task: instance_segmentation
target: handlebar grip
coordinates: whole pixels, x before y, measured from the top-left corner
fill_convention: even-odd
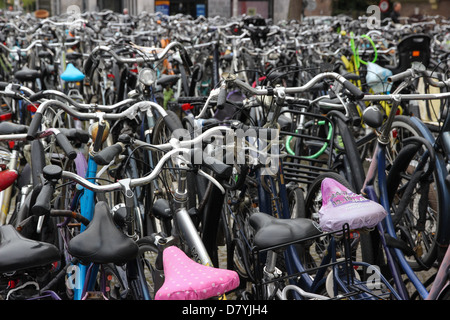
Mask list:
[[[41,180],[41,175],[46,164],[45,159],[45,155],[44,148],[42,144],[41,140],[35,140],[30,142],[31,148],[31,173],[33,188],[35,188],[39,185],[42,185]]]
[[[40,92],[38,92],[34,94],[32,94],[29,98],[30,101],[34,102],[39,100],[45,98],[45,96],[41,90]]]
[[[219,109],[223,109],[225,104],[226,104],[227,92],[226,88],[221,87],[219,93],[217,100],[217,106]]]
[[[61,147],[69,159],[74,160],[77,156],[77,154],[73,147],[66,136],[63,133],[59,132],[55,135],[55,136],[57,144]]]
[[[6,122],[2,121],[4,122],[0,122],[0,135],[16,134],[23,133],[27,132],[28,128],[28,126],[11,122]]]
[[[173,112],[169,110],[168,109],[167,114],[163,119],[165,123],[172,133],[176,135],[176,130],[182,128],[183,128],[183,126],[179,117]],[[178,138],[178,136],[174,136],[177,138]]]
[[[357,99],[361,99],[364,97],[364,93],[357,87],[349,81],[347,80],[346,79],[343,83],[344,87]]]
[[[47,183],[42,186],[42,187],[40,192],[36,199],[35,203],[31,209],[32,214],[34,215],[38,215],[39,216],[49,214],[51,209],[51,199],[53,195],[55,189],[53,184],[51,183]]]
[[[123,144],[121,143],[117,143],[105,148],[99,152],[94,156],[94,160],[97,164],[102,165],[107,165],[118,155],[123,152]]]
[[[412,70],[410,69],[407,70],[391,76],[387,78],[387,81],[391,83],[393,83],[404,79],[412,76],[413,74]]]
[[[322,83],[318,83],[312,86],[308,91],[314,91],[312,92],[319,91],[325,91],[329,90],[329,85],[325,82],[320,82]]]
[[[185,50],[180,50],[180,56],[183,62],[183,63],[188,69],[192,67],[193,65],[193,63],[190,57]]]
[[[34,140],[36,136],[42,121],[43,115],[42,113],[36,112],[30,123],[27,134],[26,139],[30,141],[30,140]]]
[[[60,132],[62,133],[70,140],[78,141],[82,143],[86,143],[89,141],[90,137],[88,132],[84,130],[80,129],[73,128],[69,129],[65,128],[59,128]]]
[[[226,164],[218,159],[207,154],[200,148],[194,148],[191,154],[192,162],[195,163],[199,159],[201,154],[201,161],[202,159],[201,165],[213,171],[217,177],[226,179],[230,177],[233,169],[232,166]]]
[[[197,102],[204,103],[206,102],[208,97],[206,96],[194,96],[190,97],[179,97],[177,100],[177,102],[181,104],[184,103],[193,103]]]

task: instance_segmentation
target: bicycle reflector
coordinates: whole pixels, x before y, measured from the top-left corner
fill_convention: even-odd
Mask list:
[[[412,51],[412,56],[415,57],[419,57],[420,55],[420,51],[416,50]]]
[[[5,170],[0,172],[0,191],[2,191],[6,189],[13,184],[16,179],[18,178],[18,174],[17,171],[13,170]]]

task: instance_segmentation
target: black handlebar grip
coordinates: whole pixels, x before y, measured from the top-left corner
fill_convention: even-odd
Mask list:
[[[193,96],[191,97],[178,97],[177,102],[181,104],[182,103],[194,103],[198,102],[202,103],[206,102],[208,97],[206,96]]]
[[[84,130],[80,129],[75,129],[75,136],[77,140],[83,143],[87,143],[89,141],[90,137],[88,132]]]
[[[16,134],[25,133],[27,132],[28,128],[28,126],[11,122],[0,122],[0,135]]]
[[[192,67],[193,65],[192,61],[190,57],[185,50],[180,50],[180,56],[182,59],[183,63],[188,69]]]
[[[55,189],[53,184],[51,183],[47,183],[43,185],[41,190],[39,194],[36,199],[35,203],[31,209],[32,214],[34,215],[38,215],[39,216],[49,214],[51,209],[51,200]]]
[[[42,121],[43,116],[42,113],[36,112],[30,123],[27,134],[26,139],[30,141],[35,139],[40,126]]]
[[[219,93],[217,100],[217,106],[219,109],[223,109],[226,102],[227,94],[227,92],[226,88],[221,87]]]
[[[42,185],[41,180],[41,175],[46,164],[45,159],[45,155],[44,148],[40,139],[37,140],[31,141],[30,146],[31,144],[31,169],[33,188],[35,188],[39,185]]]
[[[361,99],[364,97],[364,93],[357,87],[349,81],[347,80],[346,79],[343,83],[344,87],[357,99]]]
[[[191,159],[193,163],[197,162],[201,157],[201,165],[213,171],[217,177],[226,179],[230,177],[232,173],[233,167],[224,163],[224,162],[214,157],[210,156],[204,152],[201,148],[194,148],[191,153]]]
[[[312,86],[308,91],[314,91],[312,92],[319,91],[327,91],[329,89],[329,85],[327,83],[323,82],[319,83],[318,83]]]
[[[177,129],[181,129],[184,127],[183,126],[179,117],[172,111],[168,110],[166,116],[164,116],[163,120],[174,136],[175,138],[179,138],[179,136],[177,134]]]
[[[73,147],[66,136],[63,133],[59,132],[55,135],[55,136],[57,144],[61,147],[66,155],[69,159],[74,160],[77,156],[77,154]]]
[[[94,157],[94,161],[99,165],[107,165],[118,155],[123,152],[123,144],[119,143],[116,143],[99,151]]]
[[[233,170],[232,166],[228,165],[221,161],[213,157],[209,156],[205,156],[203,160],[203,164],[208,168],[212,170],[218,177],[223,178],[229,178],[231,175]]]
[[[30,96],[29,99],[30,101],[34,102],[39,100],[46,97],[45,96],[42,91],[39,92],[35,93]]]
[[[62,128],[57,129],[66,136],[69,140],[70,141],[78,141],[82,143],[86,143],[89,141],[90,137],[88,132],[84,130],[80,129],[70,128],[72,129]]]

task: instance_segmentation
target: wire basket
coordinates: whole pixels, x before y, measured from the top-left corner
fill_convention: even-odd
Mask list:
[[[334,159],[330,155],[330,151],[335,147],[334,134],[335,130],[334,125],[327,117],[319,114],[297,110],[287,110],[282,113],[289,113],[295,124],[299,118],[302,123],[301,128],[293,128],[289,131],[285,130],[280,132],[280,136],[285,139],[286,150],[288,155],[283,159],[283,169],[285,177],[287,183],[292,182],[309,185],[313,181],[322,173],[332,171]]]

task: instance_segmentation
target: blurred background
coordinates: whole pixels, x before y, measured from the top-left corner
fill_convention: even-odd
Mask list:
[[[40,9],[46,10],[52,15],[59,15],[66,12],[69,5],[77,5],[83,11],[100,11],[106,9],[110,9],[116,12],[122,12],[126,8],[131,15],[137,15],[144,11],[151,13],[157,11],[172,15],[179,13],[188,14],[194,17],[201,15],[207,17],[220,16],[227,17],[238,16],[243,14],[250,15],[258,14],[265,18],[269,18],[276,22],[283,20],[300,19],[310,16],[329,16],[344,14],[355,18],[366,13],[368,6],[375,5],[380,7],[382,15],[388,15],[392,9],[393,1],[385,0],[276,0],[117,0],[113,1],[109,0],[0,0],[0,7],[11,11],[22,10],[32,12]],[[401,0],[402,8],[401,15],[407,17],[426,15],[440,15],[446,17],[450,17],[450,0]]]

